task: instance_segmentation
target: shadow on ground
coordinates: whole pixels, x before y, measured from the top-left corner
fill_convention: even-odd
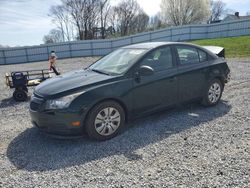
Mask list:
[[[16,106],[26,102],[29,102],[30,100],[30,96],[28,96],[27,100],[23,102],[19,102],[14,100],[13,97],[5,98],[7,99],[2,99],[0,102],[0,109],[3,108],[1,109],[6,108]]]
[[[146,118],[137,120],[131,123],[129,128],[124,133],[113,139],[103,142],[98,142],[83,138],[72,140],[60,140],[51,138],[41,133],[35,128],[28,129],[12,140],[7,149],[7,155],[10,161],[19,169],[23,169],[29,171],[46,171],[55,170],[76,165],[81,165],[94,160],[98,160],[108,156],[119,155],[123,155],[130,160],[140,160],[142,156],[138,156],[135,151],[148,145],[158,142],[167,138],[171,135],[181,132],[196,126],[200,126],[201,124],[223,116],[230,111],[231,107],[226,101],[222,101],[217,106],[209,108],[205,108],[195,104],[185,106],[177,109],[159,113]]]
[[[0,101],[0,108],[12,107],[17,105],[19,103],[17,102],[11,97],[4,99]]]

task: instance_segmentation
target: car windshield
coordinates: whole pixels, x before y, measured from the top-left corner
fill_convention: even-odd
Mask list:
[[[139,58],[146,52],[146,49],[132,49],[122,48],[117,50],[102,58],[95,63],[89,67],[90,70],[101,73],[110,75],[113,74],[117,75],[125,73],[135,62]]]

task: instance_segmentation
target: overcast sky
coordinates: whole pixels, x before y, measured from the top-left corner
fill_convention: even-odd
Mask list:
[[[0,0],[0,45],[16,46],[33,45],[38,45],[43,43],[42,39],[45,34],[48,34],[49,31],[55,27],[51,22],[51,19],[48,15],[49,8],[53,5],[60,4],[60,0]],[[222,0],[227,4],[227,8],[240,12],[240,15],[245,15],[250,9],[250,0]],[[152,16],[157,13],[160,9],[160,4],[161,0],[137,0],[146,12],[148,14]],[[113,5],[118,0],[111,0]]]

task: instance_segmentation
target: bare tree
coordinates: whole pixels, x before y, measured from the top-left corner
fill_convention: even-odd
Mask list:
[[[191,24],[200,23],[205,21],[208,20],[210,14],[209,5],[209,0],[184,0],[186,1],[180,0],[162,0],[161,3],[161,15],[163,22],[164,22],[169,25],[173,25],[177,26],[180,25]]]
[[[74,29],[71,18],[69,14],[66,10],[65,6],[61,5],[56,5],[58,6],[53,6],[51,7],[49,16],[53,17],[52,18],[52,20],[61,31],[61,32],[63,35],[63,41],[70,41],[74,39]]]
[[[101,36],[103,40],[105,37],[105,32],[107,25],[107,21],[110,9],[111,9],[111,7],[109,3],[109,0],[100,0],[100,15],[101,31]]]
[[[116,7],[111,7],[109,11],[109,14],[107,16],[107,24],[111,25],[109,26],[112,27],[113,33],[114,34],[119,31],[119,27],[118,26],[120,22],[119,21],[119,17],[116,10]]]
[[[98,27],[99,19],[98,21],[99,11],[99,1],[97,0],[91,0],[87,2],[85,12],[85,22],[87,23],[87,27],[85,27],[85,39],[93,39],[94,37],[94,32],[93,28],[96,27]]]
[[[161,28],[162,24],[160,17],[160,13],[159,13],[155,15],[151,17],[150,16],[149,23],[149,29],[152,30],[157,30],[155,29]]]
[[[145,31],[148,27],[149,18],[146,14],[140,7],[136,0],[122,0],[116,7],[111,7],[109,3],[110,0],[61,0],[62,4],[57,6],[53,6],[50,10],[50,15],[53,19],[53,21],[61,32],[63,37],[63,41],[69,41],[73,39],[84,40],[88,39],[92,39],[101,37],[103,39],[107,37],[107,36],[116,35],[118,32],[120,36],[124,36],[133,33]]]
[[[139,15],[142,11],[139,5],[136,0],[124,0],[120,2],[114,9],[116,13],[117,25],[118,30],[120,31],[122,37],[123,36],[128,35],[130,32],[134,30],[132,24],[133,26],[133,20],[135,20],[135,17]],[[145,13],[143,13],[144,15],[145,17]]]
[[[49,34],[44,36],[43,39],[43,40],[45,44],[52,43],[56,43],[63,42],[63,35],[61,31],[62,30],[55,29],[51,29],[53,30],[50,30]]]
[[[43,38],[44,45],[45,44],[50,44],[55,43],[51,36],[49,35],[45,35]]]
[[[78,37],[81,40],[88,39],[92,39],[93,37],[93,27],[95,27],[96,26],[98,21],[97,20],[99,11],[98,9],[99,3],[98,5],[99,0],[62,0],[63,5],[67,11],[71,16],[74,23],[77,29]]]
[[[138,12],[138,14],[134,16],[135,17],[131,20],[130,31],[132,33],[137,33],[145,31],[148,27],[149,20],[149,16],[141,9],[139,9]]]
[[[219,20],[221,17],[222,16],[224,15],[226,10],[225,9],[226,4],[223,2],[221,1],[223,0],[215,0],[217,1],[211,0],[210,4],[211,8],[211,11],[210,22],[213,21]]]
[[[74,23],[77,29],[77,38],[81,40],[84,40],[84,19],[82,13],[84,9],[84,2],[81,0],[62,0],[63,4],[63,5],[67,11],[71,16]]]

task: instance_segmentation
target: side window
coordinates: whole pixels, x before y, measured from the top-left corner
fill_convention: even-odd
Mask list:
[[[141,63],[141,67],[142,65],[146,65],[152,67],[156,72],[159,71],[171,68],[173,67],[173,60],[172,55],[171,48],[172,47],[169,46],[165,47],[159,48],[151,52],[145,56]]]
[[[199,57],[199,55],[197,49],[192,47],[186,46],[176,46],[177,52],[179,57],[180,63],[181,64],[183,65],[188,64],[198,63],[200,62]]]
[[[208,60],[207,53],[201,50],[198,50],[200,62],[204,62]]]

